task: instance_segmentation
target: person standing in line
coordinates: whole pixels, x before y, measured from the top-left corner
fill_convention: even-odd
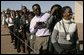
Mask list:
[[[17,49],[18,54],[21,50],[20,48],[21,44],[21,41],[20,40],[22,37],[20,33],[19,34],[20,26],[20,18],[19,11],[16,11],[15,14],[14,22],[14,26],[15,36],[16,34],[15,39],[15,44],[17,48]],[[19,38],[19,39],[18,40],[18,38]]]
[[[62,19],[62,7],[60,5],[56,4],[52,6],[50,12],[51,16],[49,18],[47,22],[48,26],[47,24],[49,30],[52,36],[53,29],[56,23]],[[54,51],[52,44],[50,38],[51,40],[51,35],[49,38],[48,49],[49,53],[53,53]]]
[[[51,37],[51,41],[53,44],[55,51],[59,53],[57,54],[70,54],[68,53],[72,54],[76,54],[76,48],[80,48],[78,47],[79,41],[77,30],[77,27],[75,22],[71,21],[73,13],[71,7],[67,6],[64,6],[62,9],[63,14],[62,18],[63,19],[58,22],[57,23],[54,27],[54,29]]]
[[[29,12],[28,17],[28,24],[26,26],[26,33],[28,45],[32,48],[35,48],[33,46],[34,42],[32,38],[31,40],[31,34],[29,28],[30,26],[30,22],[35,15],[33,12]],[[32,50],[28,47],[29,52],[31,55]]]
[[[28,12],[26,6],[22,6],[21,8],[22,12],[23,13],[21,17],[20,22],[21,26],[20,24],[22,31],[22,35],[23,33],[22,38],[22,39],[25,43],[22,43],[23,50],[24,54],[26,50],[27,52],[27,48],[26,47],[28,46],[25,45],[26,41],[27,41],[26,32],[26,24],[28,23],[27,19],[27,17],[28,19],[27,14],[29,11]]]
[[[15,26],[14,21],[16,14],[15,16],[15,11],[14,10],[10,12],[12,14],[10,14],[13,21],[14,26]],[[15,35],[14,36],[14,41],[15,39],[14,44],[14,49],[17,49],[17,40]],[[15,29],[14,27],[13,30],[14,31],[13,34],[15,34]]]
[[[34,50],[37,51],[33,53],[35,54],[39,54],[41,53],[44,54],[42,53],[46,54],[47,52],[47,48],[48,40],[50,35],[49,30],[46,26],[46,22],[47,20],[50,16],[51,15],[47,13],[43,14],[41,11],[40,5],[38,4],[34,4],[32,7],[33,11],[35,15],[33,19],[31,20],[30,25],[30,32],[34,35],[33,38],[35,38],[34,43]]]
[[[7,25],[6,20],[6,14],[4,10],[1,15],[2,19],[1,17],[1,24],[5,26],[4,27]]]
[[[11,43],[13,43],[14,39],[14,33],[13,35],[14,30],[14,26],[13,19],[11,17],[10,13],[6,13],[7,19],[6,17],[6,22],[8,25],[9,30],[11,37]]]

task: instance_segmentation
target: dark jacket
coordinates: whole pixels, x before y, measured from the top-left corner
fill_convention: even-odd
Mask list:
[[[54,27],[57,22],[61,20],[61,17],[55,16],[57,15],[52,15],[48,20],[48,27],[50,31],[51,32],[52,32]]]
[[[18,17],[14,19],[14,29],[18,29],[19,31],[20,27],[20,17]]]

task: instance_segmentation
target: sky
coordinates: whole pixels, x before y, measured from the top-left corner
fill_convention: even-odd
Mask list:
[[[75,7],[74,9],[75,5],[75,1],[1,1],[1,11],[6,10],[8,8],[12,9],[13,10],[20,10],[21,9],[21,5],[23,5],[27,7],[31,12],[32,10],[32,5],[36,3],[40,5],[41,7],[41,11],[44,12],[50,10],[50,9],[54,4],[58,4],[62,6],[63,8],[63,6],[67,6],[67,5],[71,7],[74,13]]]

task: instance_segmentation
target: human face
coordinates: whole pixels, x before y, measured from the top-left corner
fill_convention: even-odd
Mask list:
[[[10,14],[6,14],[7,18],[8,18],[12,16]]]
[[[68,8],[64,11],[63,16],[64,18],[68,20],[70,20],[72,16],[72,13],[71,13],[69,8]]]
[[[33,12],[34,12],[36,16],[39,16],[41,12],[40,8],[38,6],[34,6],[33,8]]]
[[[12,12],[11,15],[12,18],[15,18],[15,12]]]
[[[22,10],[24,14],[25,13],[28,11],[25,9]]]
[[[22,12],[19,12],[20,16],[22,16]]]
[[[16,12],[16,17],[19,17],[19,13]]]
[[[34,16],[31,14],[28,15],[29,21],[31,21],[31,20]]]

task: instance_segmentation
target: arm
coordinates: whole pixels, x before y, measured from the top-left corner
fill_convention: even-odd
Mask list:
[[[50,14],[49,13],[45,13],[41,18],[39,22],[43,22],[47,21],[50,16]]]
[[[58,29],[57,25],[58,27],[58,23],[57,23],[54,28],[51,38],[51,41],[54,47],[55,51],[56,51],[60,54],[65,50],[61,48],[58,42],[58,36],[59,38],[58,33],[59,33]]]
[[[57,7],[54,7],[51,11],[50,15],[53,15],[57,9]]]
[[[34,33],[34,28],[36,24],[36,21],[33,19],[35,18],[33,18],[30,23],[30,27],[29,28],[31,33]]]
[[[58,40],[57,36],[58,34],[57,25],[55,25],[54,29],[51,36],[51,42],[53,43],[57,42],[57,38]]]
[[[47,27],[51,33],[53,31],[52,28],[53,28],[52,25],[53,20],[53,16],[52,16],[48,19],[47,23]]]

